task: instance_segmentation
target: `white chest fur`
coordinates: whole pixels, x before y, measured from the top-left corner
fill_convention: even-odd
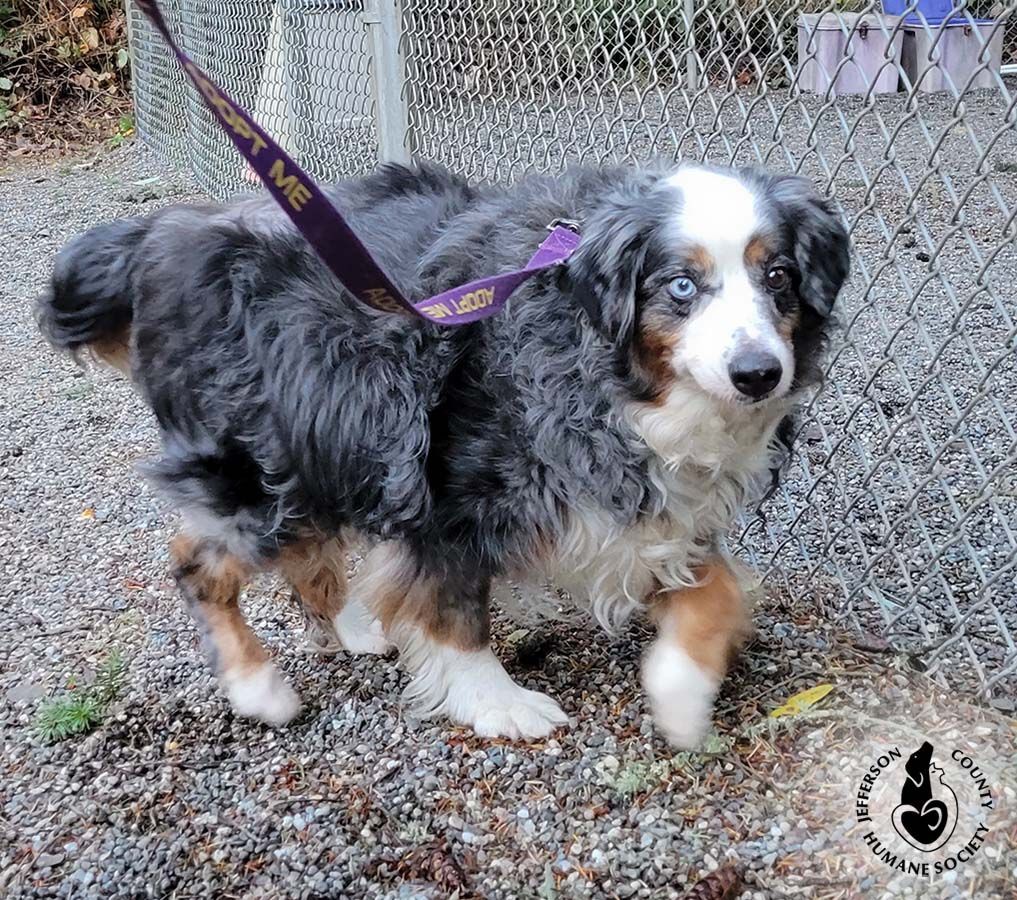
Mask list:
[[[789,406],[783,403],[754,407],[721,406],[696,389],[676,387],[663,404],[634,406],[627,411],[628,424],[655,454],[648,473],[659,498],[658,506],[632,524],[619,523],[610,513],[579,497],[575,500],[565,534],[560,539],[544,574],[550,581],[590,604],[593,614],[607,629],[616,629],[656,588],[679,588],[695,582],[691,569],[711,554],[718,536],[722,536],[730,527],[753,480],[769,466],[772,435]]]

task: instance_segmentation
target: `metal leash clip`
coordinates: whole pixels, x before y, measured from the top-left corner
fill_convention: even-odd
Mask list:
[[[580,234],[580,226],[578,221],[561,218],[555,218],[546,227],[546,231],[553,231],[560,226],[576,234]]]

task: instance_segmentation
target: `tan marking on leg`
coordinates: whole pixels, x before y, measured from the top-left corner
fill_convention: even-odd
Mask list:
[[[238,560],[186,535],[177,535],[170,544],[171,555],[176,565],[175,574],[182,594],[203,635],[218,672],[248,674],[266,662],[270,656],[244,619],[238,604],[240,591],[250,574],[249,570]]]
[[[490,636],[486,602],[459,602],[458,591],[477,590],[479,586],[444,584],[436,577],[421,575],[408,550],[396,541],[376,545],[364,560],[364,571],[359,574],[353,588],[380,621],[386,634],[406,625],[424,631],[430,640],[464,649],[473,649],[488,644]]]
[[[211,641],[215,644],[217,656],[222,673],[237,674],[243,676],[251,674],[269,660],[269,654],[244,619],[238,604],[220,605],[210,603],[202,606],[201,610]]]
[[[308,639],[312,645],[323,652],[330,652],[339,648],[333,622],[344,606],[348,590],[345,555],[341,544],[336,539],[322,540],[309,539],[286,547],[277,560],[277,568],[292,587],[302,607]]]
[[[259,719],[273,726],[280,726],[292,720],[300,710],[300,700],[271,661],[268,653],[244,619],[238,603],[241,588],[251,573],[249,568],[215,544],[182,535],[171,541],[171,554],[176,564],[175,574],[181,593],[201,631],[220,683],[236,714]]]
[[[377,544],[369,551],[355,577],[354,588],[374,615],[378,617],[387,633],[407,601],[407,594],[413,588],[420,590],[416,585],[417,578],[415,565],[404,548],[396,541]]]
[[[455,603],[442,602],[439,580],[429,577],[415,578],[408,589],[401,592],[395,584],[392,591],[386,595],[380,616],[386,635],[395,629],[408,625],[418,628],[432,641],[464,650],[471,650],[487,646],[490,640],[489,625],[487,621],[478,620],[472,604],[464,609]]]
[[[694,661],[719,677],[723,677],[735,653],[750,634],[750,621],[746,596],[734,573],[726,562],[717,560],[695,569],[700,583],[695,587],[666,593],[656,608],[662,622],[662,627],[671,630],[667,637],[675,641]]]
[[[677,747],[688,748],[696,746],[710,728],[713,702],[734,651],[747,633],[748,619],[744,594],[734,574],[723,560],[715,560],[695,570],[700,582],[695,587],[667,592],[656,606],[659,631],[643,658],[642,677],[657,728]]]
[[[417,562],[407,549],[394,541],[375,547],[367,556],[362,574],[353,584],[353,595],[364,599],[381,620],[387,637],[399,648],[401,666],[412,675],[403,696],[409,710],[421,718],[444,715],[486,737],[541,738],[568,720],[552,698],[515,684],[491,649],[488,601],[489,583],[472,572],[450,572],[444,577],[420,575]]]

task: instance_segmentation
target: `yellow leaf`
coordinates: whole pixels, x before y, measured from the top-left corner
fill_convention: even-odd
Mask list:
[[[770,718],[798,715],[815,705],[833,690],[833,684],[823,683],[796,694],[791,697],[782,705],[770,712]]]
[[[97,29],[93,27],[89,27],[83,31],[81,36],[84,44],[84,51],[97,49],[100,42],[100,38]]]
[[[95,510],[89,507],[84,509],[81,514],[81,518],[88,519],[95,519]]]

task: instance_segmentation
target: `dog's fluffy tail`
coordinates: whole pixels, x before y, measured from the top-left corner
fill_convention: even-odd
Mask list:
[[[130,368],[129,351],[130,329],[133,313],[132,282],[142,240],[151,225],[148,218],[131,218],[96,227],[71,241],[57,256],[49,287],[37,300],[36,316],[40,331],[54,347],[71,352],[77,359],[84,350],[129,374]]]

